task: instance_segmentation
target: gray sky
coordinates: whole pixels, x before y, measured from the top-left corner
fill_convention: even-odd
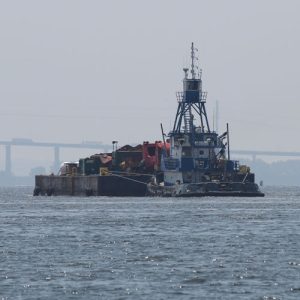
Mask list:
[[[0,122],[0,140],[9,140],[15,137],[26,137],[38,141],[80,142],[84,140],[102,141],[107,144],[116,139],[121,144],[161,139],[160,126],[161,121],[167,131],[171,128],[177,106],[175,92],[181,89],[183,74],[182,69],[189,61],[190,42],[194,42],[199,51],[200,66],[203,70],[203,84],[208,93],[207,107],[212,127],[212,112],[218,99],[220,115],[220,133],[224,130],[227,122],[231,125],[231,146],[236,149],[255,149],[300,151],[300,124],[299,120],[300,106],[300,22],[299,17],[300,1],[253,0],[249,1],[233,0],[192,1],[160,0],[101,1],[49,0],[26,1],[2,0],[0,4],[0,97],[1,101]]]

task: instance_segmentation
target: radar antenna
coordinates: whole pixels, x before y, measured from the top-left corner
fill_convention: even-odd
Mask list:
[[[194,48],[194,44],[192,41],[191,50],[191,69],[192,79],[195,79],[196,77],[196,73],[194,69],[195,68],[199,69],[198,68],[198,66],[195,66],[195,60],[199,60],[198,59],[195,55],[195,51],[199,51],[198,50],[197,48]]]

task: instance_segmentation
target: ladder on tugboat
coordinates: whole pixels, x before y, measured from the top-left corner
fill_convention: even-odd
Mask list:
[[[192,116],[190,111],[188,109],[186,112],[185,110],[184,117],[184,132],[186,133],[190,133],[191,131],[191,126],[192,128],[191,122]]]

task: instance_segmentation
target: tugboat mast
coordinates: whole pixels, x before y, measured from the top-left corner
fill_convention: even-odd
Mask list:
[[[196,74],[195,69],[195,60],[199,60],[198,59],[195,54],[194,44],[192,42],[191,49],[191,79],[188,75],[189,68],[184,68],[183,70],[185,74],[183,81],[183,92],[177,92],[178,106],[172,133],[174,134],[185,133],[193,133],[196,127],[198,131],[211,133],[210,128],[206,111],[205,105],[206,101],[207,93],[202,91],[202,85],[201,72],[198,74]],[[193,123],[198,121],[198,125]]]
[[[191,69],[192,79],[195,79],[194,62],[195,58],[194,46],[194,43],[192,41],[191,50]]]

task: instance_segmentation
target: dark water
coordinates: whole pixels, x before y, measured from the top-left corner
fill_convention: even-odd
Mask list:
[[[204,198],[200,199],[120,198],[95,197],[87,198],[52,197],[32,197],[32,188],[1,188],[0,198],[0,299],[300,299],[300,188],[265,188],[266,198]]]

